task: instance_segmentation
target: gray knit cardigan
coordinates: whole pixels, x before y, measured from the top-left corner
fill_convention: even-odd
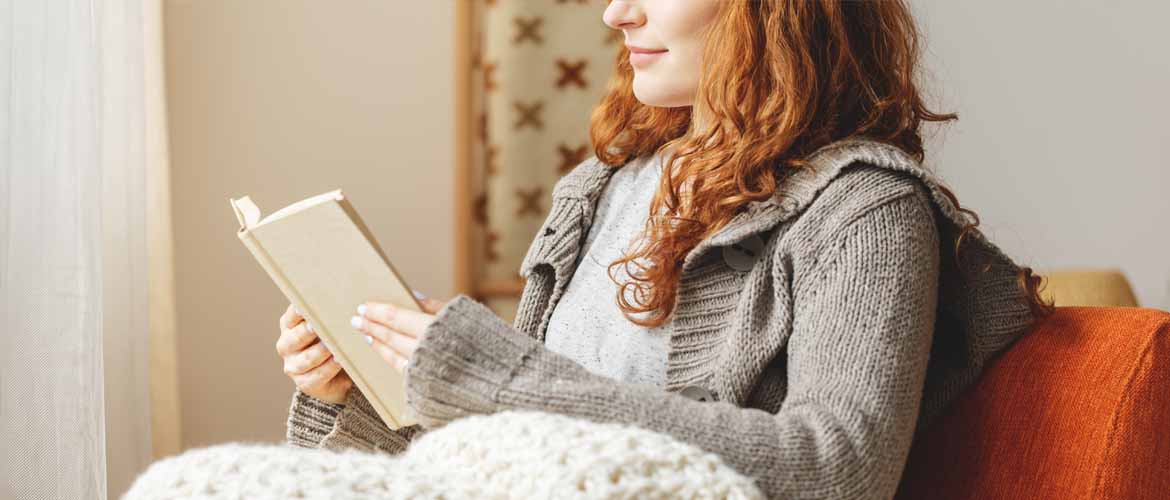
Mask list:
[[[665,390],[601,377],[542,345],[549,317],[570,278],[600,193],[614,169],[591,157],[555,183],[550,211],[522,262],[519,273],[526,280],[513,325],[509,325],[482,304],[460,293],[444,305],[420,342],[406,373],[407,397],[421,424],[390,431],[355,388],[343,404],[329,404],[294,390],[288,422],[287,440],[296,446],[402,451],[413,436],[466,415],[513,409],[543,410],[601,422],[625,423],[664,433],[716,454],[775,498],[889,498],[895,493],[916,431],[923,429],[978,378],[985,364],[1028,331],[1033,315],[1017,280],[1018,265],[976,229],[967,234],[957,261],[952,242],[968,219],[940,190],[941,181],[902,150],[885,142],[856,137],[828,144],[808,156],[814,168],[794,169],[771,199],[753,202],[717,233],[704,240],[685,257],[676,311],[672,314]]]

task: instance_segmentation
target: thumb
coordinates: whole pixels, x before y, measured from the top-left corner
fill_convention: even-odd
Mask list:
[[[431,298],[425,298],[421,300],[421,301],[425,311],[430,314],[436,314],[446,303],[445,301],[441,301],[437,299]]]
[[[428,297],[416,290],[413,291],[414,296],[418,299],[425,312],[429,314],[435,314],[446,303],[433,298]]]

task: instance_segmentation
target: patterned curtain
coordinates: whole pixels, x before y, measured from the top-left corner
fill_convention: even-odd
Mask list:
[[[517,273],[523,257],[550,208],[551,189],[557,179],[592,153],[588,130],[590,114],[602,96],[615,56],[623,41],[623,32],[611,29],[602,22],[605,0],[478,0],[473,8],[472,65],[472,117],[476,121],[472,147],[472,181],[477,190],[471,232],[475,291],[474,296],[510,322],[524,282]]]

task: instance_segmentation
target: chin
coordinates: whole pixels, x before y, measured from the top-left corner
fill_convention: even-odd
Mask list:
[[[687,106],[691,104],[691,100],[684,96],[680,96],[677,92],[671,92],[635,76],[632,86],[633,93],[640,102],[648,106],[657,107],[676,107]]]

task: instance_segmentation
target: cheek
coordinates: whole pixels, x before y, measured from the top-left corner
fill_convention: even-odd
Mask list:
[[[649,28],[653,36],[670,51],[655,64],[635,72],[634,88],[636,96],[648,105],[672,107],[692,105],[702,71],[703,35],[716,15],[719,0],[645,0],[644,5]]]
[[[685,46],[680,48],[677,52],[673,50],[669,53],[670,56],[666,62],[671,74],[681,82],[685,82],[689,85],[696,85],[699,77],[702,66],[702,56],[700,47]]]
[[[719,0],[668,0],[654,4],[653,10],[647,7],[647,18],[653,18],[651,22],[662,39],[674,51],[674,45],[690,47],[698,45],[704,32],[716,18],[719,7]]]
[[[701,70],[704,45],[704,34],[714,20],[718,7],[718,0],[669,0],[669,7],[664,4],[657,11],[656,28],[663,43],[669,49],[668,58],[663,61],[663,69],[669,68],[669,73],[691,85],[696,85]]]

